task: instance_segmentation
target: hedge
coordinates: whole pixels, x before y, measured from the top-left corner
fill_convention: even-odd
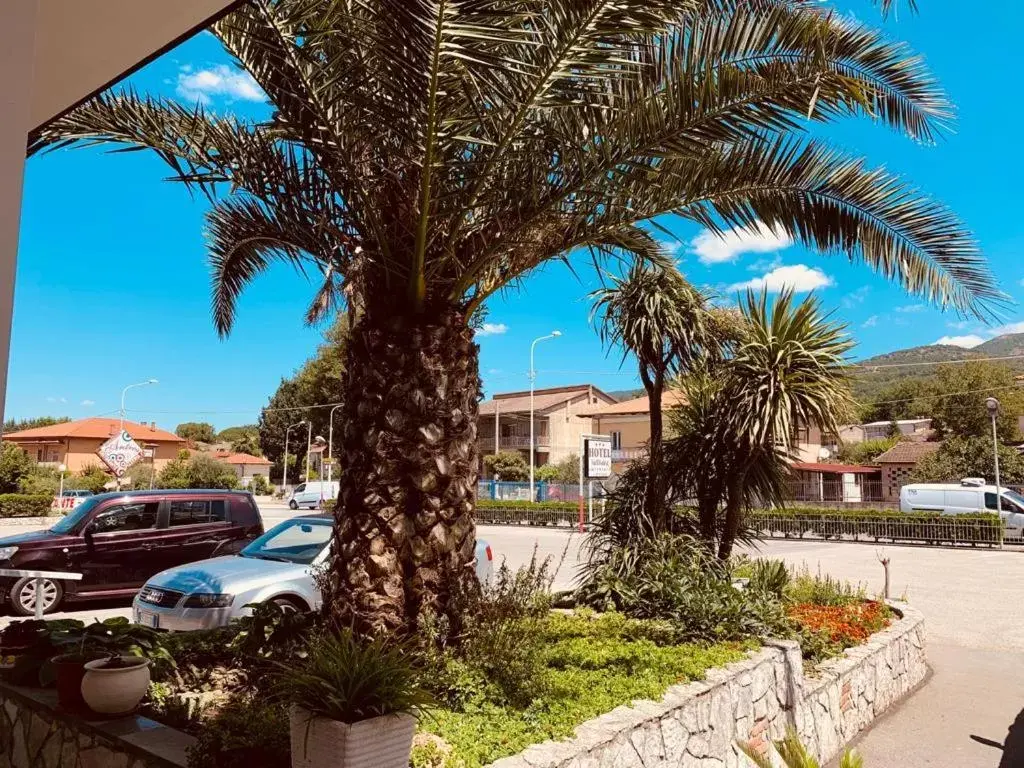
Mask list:
[[[944,543],[998,544],[1002,541],[1004,526],[996,515],[987,513],[956,515],[944,515],[933,513],[903,513],[893,510],[868,510],[813,508],[803,507],[751,511],[747,521],[748,527],[763,536],[780,536],[788,538],[809,537],[838,540],[881,540]]]
[[[45,494],[12,494],[0,494],[0,518],[37,517],[45,517],[51,515],[51,506],[53,502],[53,497]]]

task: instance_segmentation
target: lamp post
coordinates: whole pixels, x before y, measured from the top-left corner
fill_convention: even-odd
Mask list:
[[[996,493],[996,510],[1000,520],[1002,519],[1000,477],[998,450],[998,443],[996,418],[998,414],[1000,405],[999,401],[993,397],[986,398],[985,404],[991,420],[993,444],[993,452]]]
[[[333,455],[333,424],[334,412],[343,404],[339,404],[331,408],[329,415],[329,426],[328,449],[328,457],[329,461],[328,466],[328,482],[332,481]]]
[[[531,344],[530,349],[530,423],[529,446],[529,471],[530,493],[531,501],[535,501],[534,482],[535,460],[534,429],[534,391],[536,375],[534,364],[534,351],[537,343],[544,340],[560,337],[562,332],[555,330],[548,335],[536,338]]]
[[[307,448],[306,461],[305,482],[310,482],[310,464],[311,456],[312,438],[311,427],[312,429],[311,421],[307,420]]]
[[[284,455],[283,472],[282,491],[287,495],[288,451],[288,443],[289,433],[292,428],[301,426],[307,423],[305,419],[292,425],[286,426],[285,446]]]
[[[128,385],[122,390],[121,397],[121,404],[119,414],[119,437],[121,432],[123,432],[123,421],[124,423],[126,413],[125,408],[125,397],[128,390],[133,388],[159,384],[158,380],[154,378],[150,378],[145,381]]]

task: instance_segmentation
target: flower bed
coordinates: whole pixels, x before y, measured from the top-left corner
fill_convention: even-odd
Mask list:
[[[796,624],[801,635],[801,646],[806,656],[813,654],[819,657],[837,656],[846,649],[864,642],[873,634],[887,627],[892,617],[892,611],[882,602],[866,600],[844,605],[821,605],[810,603],[800,603],[788,607],[787,616]]]

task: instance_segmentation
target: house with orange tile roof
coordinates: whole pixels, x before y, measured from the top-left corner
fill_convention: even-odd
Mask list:
[[[592,431],[589,419],[579,417],[580,411],[616,402],[614,398],[591,384],[577,385],[534,390],[534,452],[535,466],[560,462],[572,455],[578,455],[581,435]],[[483,456],[505,451],[518,451],[529,461],[530,439],[530,391],[495,394],[493,398],[480,404],[477,435],[482,477],[484,473]]]
[[[260,475],[269,480],[271,461],[263,457],[254,456],[250,454],[227,451],[218,451],[213,453],[214,458],[232,467],[235,471],[241,486],[245,487],[249,486],[255,476]]]
[[[79,420],[2,434],[3,441],[17,445],[32,459],[43,465],[54,466],[65,464],[68,472],[76,473],[89,466],[105,467],[97,452],[102,444],[117,433],[120,423],[119,419],[94,417]],[[170,432],[157,428],[155,422],[142,424],[125,420],[122,425],[133,439],[152,452],[150,460],[157,471],[161,470],[167,463],[177,457],[179,450],[185,446],[185,440]]]

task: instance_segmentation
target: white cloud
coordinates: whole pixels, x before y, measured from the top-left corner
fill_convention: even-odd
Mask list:
[[[972,325],[972,321],[968,320],[962,320],[960,321],[950,321],[946,323],[946,326],[952,329],[959,330],[963,330],[967,328]]]
[[[879,318],[877,315],[873,315],[868,318],[862,323],[862,327],[869,328],[877,326]]]
[[[494,335],[498,335],[506,333],[508,329],[507,325],[503,323],[484,323],[480,329],[478,330],[476,335],[481,336]]]
[[[1019,282],[1019,283],[1023,288],[1024,286],[1024,278],[1022,278]]]
[[[895,311],[901,313],[915,313],[920,312],[926,309],[926,304],[912,304],[910,305],[906,305],[900,306],[895,308]]]
[[[49,396],[45,398],[47,403],[54,403],[67,404],[67,397],[57,397]]]
[[[842,300],[842,306],[847,309],[852,308],[862,303],[870,291],[870,287],[866,285],[846,295]]]
[[[758,222],[749,228],[738,228],[730,230],[720,236],[709,230],[704,231],[691,240],[690,245],[693,252],[703,264],[712,264],[735,261],[742,253],[769,253],[789,247],[794,241],[780,229],[773,230],[762,222]]]
[[[810,291],[815,289],[832,285],[834,280],[818,269],[801,264],[779,267],[770,271],[763,276],[729,286],[728,291],[740,291],[748,289],[757,290],[767,289],[768,292],[778,292],[786,288],[790,288],[797,293]]]
[[[212,96],[224,96],[230,101],[240,100],[245,101],[266,101],[266,96],[254,79],[248,73],[228,65],[222,64],[208,69],[193,70],[190,66],[183,66],[178,74],[177,93],[184,98],[206,104],[210,102]]]
[[[972,348],[984,342],[985,339],[975,334],[957,336],[944,336],[932,344],[937,345],[951,345],[966,348]]]
[[[1007,324],[991,329],[990,334],[992,336],[1020,333],[1024,332],[1024,321],[1020,321]]]
[[[90,399],[85,399],[80,402],[80,406],[87,407],[91,407],[95,405],[95,401]]]

